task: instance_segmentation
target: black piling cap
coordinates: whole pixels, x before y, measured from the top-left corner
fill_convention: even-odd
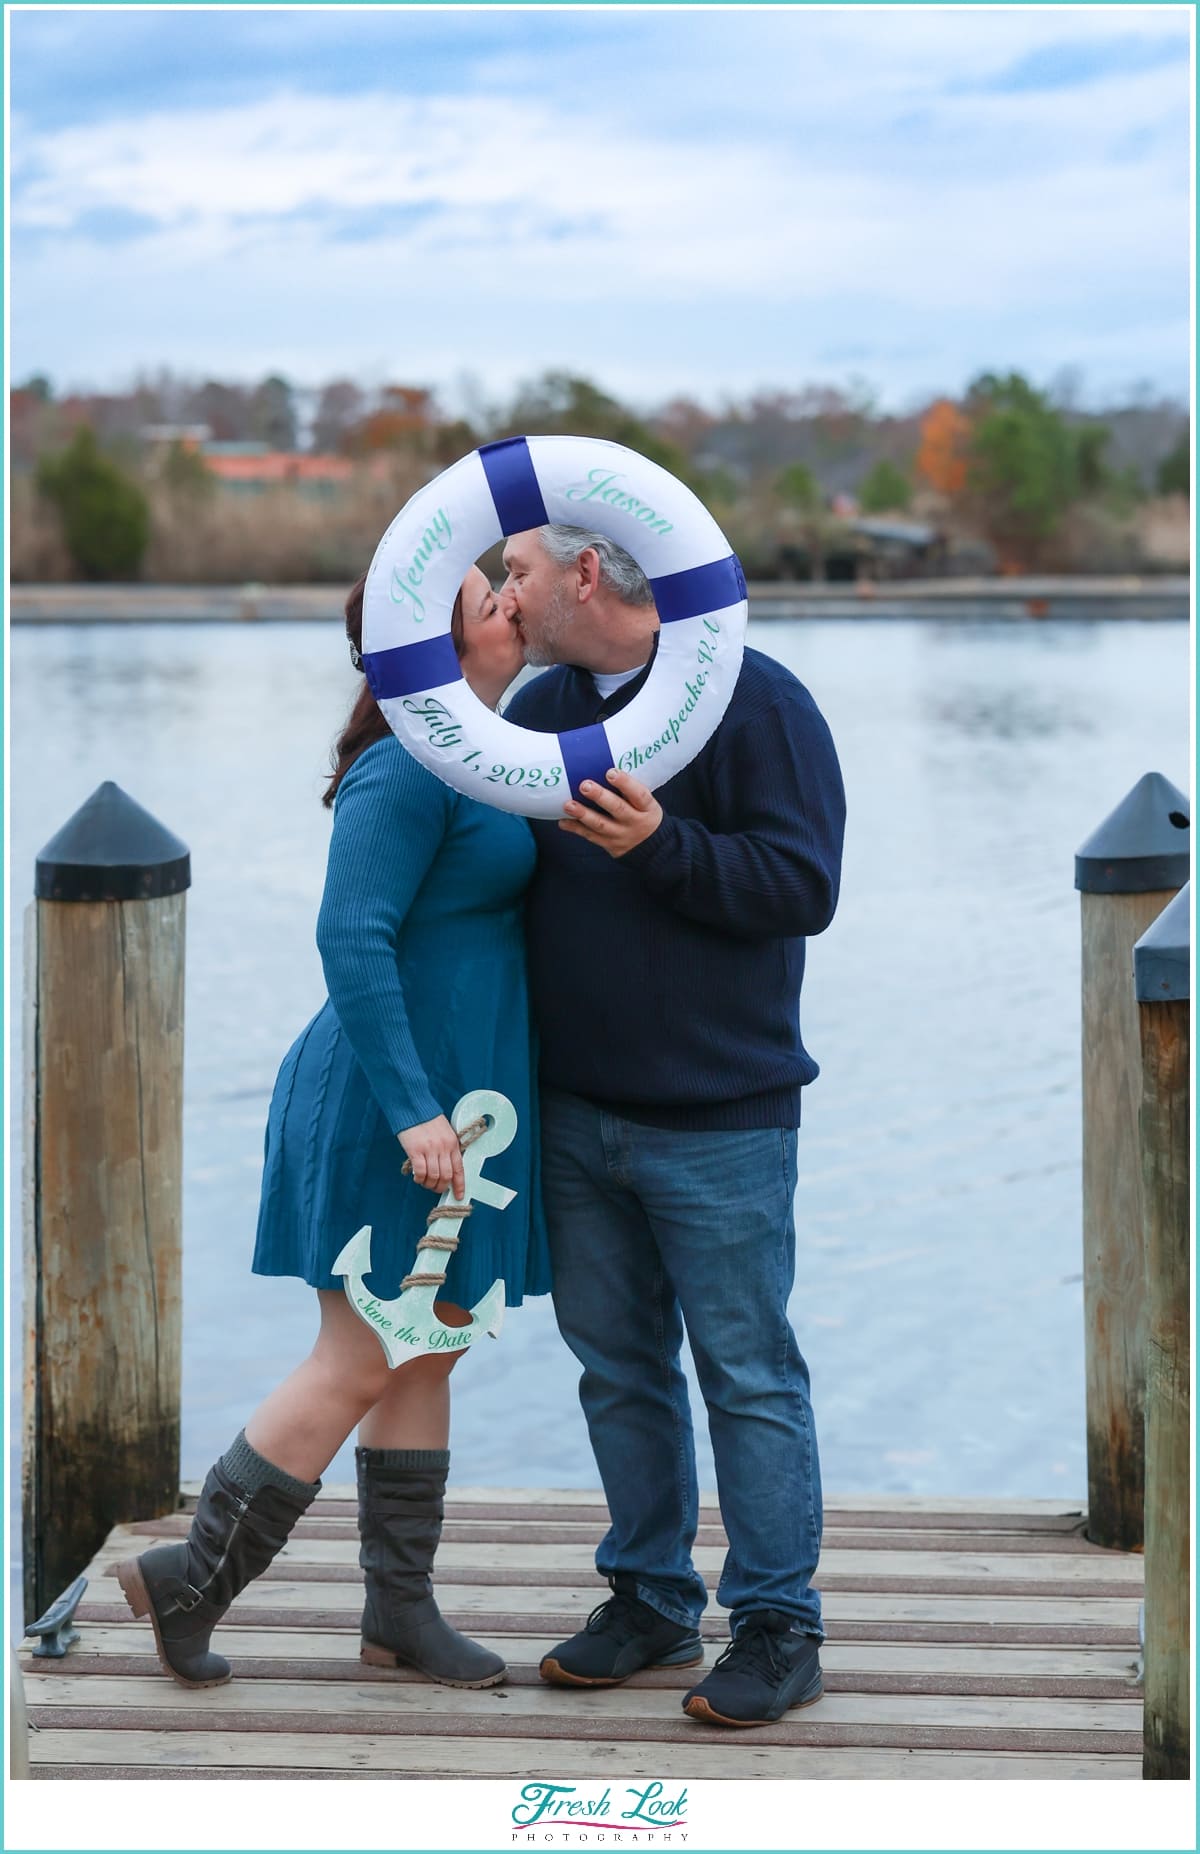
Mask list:
[[[1148,1003],[1190,999],[1190,882],[1177,894],[1137,942],[1133,949],[1135,990],[1138,1001]]]
[[[191,886],[190,853],[186,845],[112,781],[104,781],[42,849],[36,861],[35,897],[65,902],[143,900],[177,894]]]
[[[1075,859],[1075,886],[1079,891],[1102,894],[1143,893],[1178,888],[1189,879],[1190,801],[1164,775],[1147,772],[1079,849]]]

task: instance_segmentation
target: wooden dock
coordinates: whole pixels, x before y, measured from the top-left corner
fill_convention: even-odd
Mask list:
[[[769,1728],[722,1732],[687,1719],[679,1703],[696,1670],[647,1671],[620,1688],[580,1692],[548,1687],[537,1675],[538,1658],[607,1595],[591,1564],[606,1515],[599,1493],[464,1489],[451,1494],[436,1584],[443,1613],[508,1659],[507,1685],[471,1693],[363,1666],[358,1659],[359,1578],[353,1489],[327,1487],[279,1559],[233,1606],[214,1643],[234,1661],[234,1681],[216,1690],[186,1691],[159,1673],[149,1626],[132,1620],[110,1568],[123,1555],[186,1531],[186,1514],[115,1529],[95,1558],[77,1618],[81,1638],[60,1661],[20,1656],[31,1723],[31,1775],[41,1779],[486,1778],[635,1775],[705,1778],[1140,1779],[1143,1713],[1136,1674],[1142,1558],[1096,1548],[1083,1537],[1084,1515],[1064,1502],[856,1496],[829,1502],[819,1580],[826,1611],[825,1699]],[[713,1588],[725,1549],[718,1511],[705,1505],[695,1557]],[[712,1606],[703,1626],[709,1663],[726,1645],[726,1615]]]

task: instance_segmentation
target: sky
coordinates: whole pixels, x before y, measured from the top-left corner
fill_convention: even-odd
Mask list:
[[[335,377],[434,386],[452,411],[553,368],[583,374],[645,410],[681,394],[711,405],[758,390],[864,382],[887,409],[904,409],[990,369],[1018,369],[1045,385],[1071,368],[1083,403],[1188,392],[1190,7],[507,7],[11,8],[11,367],[14,380],[44,372],[58,389],[119,390],[154,370],[253,381],[274,370],[307,387]]]

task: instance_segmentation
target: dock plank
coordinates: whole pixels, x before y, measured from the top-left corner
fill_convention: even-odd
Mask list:
[[[875,1510],[903,1516],[915,1513],[939,1512],[961,1517],[1003,1515],[1023,1520],[1049,1516],[1084,1516],[1081,1504],[1070,1499],[888,1494],[834,1494],[824,1501],[827,1518],[840,1512],[857,1513]],[[447,1490],[446,1507],[448,1514],[463,1505],[569,1508],[583,1505],[606,1517],[604,1498],[597,1490],[535,1488],[529,1489],[459,1486]],[[355,1505],[357,1491],[352,1483],[327,1483],[319,1500]],[[715,1491],[702,1490],[698,1499],[701,1513],[719,1517],[719,1504]],[[194,1502],[201,1490],[201,1480],[183,1481],[180,1498]]]
[[[167,1733],[92,1730],[38,1733],[38,1775],[58,1777],[64,1765],[80,1776],[224,1776],[237,1767],[256,1777],[270,1770],[288,1778],[405,1775],[417,1778],[523,1778],[530,1770],[563,1773],[563,1742],[555,1739],[490,1739],[377,1737],[364,1734],[299,1735],[284,1733]],[[1140,1776],[1140,1755],[916,1752],[866,1748],[771,1747],[745,1741],[712,1743],[707,1733],[702,1743],[671,1746],[670,1767],[672,1777],[728,1779],[893,1779],[1126,1780]],[[662,1775],[662,1750],[623,1744],[616,1760],[609,1744],[577,1744],[571,1746],[569,1770],[584,1776],[590,1770],[651,1777]]]
[[[41,1711],[137,1712],[145,1721],[177,1712],[189,1723],[210,1715],[244,1714],[250,1730],[261,1713],[305,1712],[319,1719],[380,1712],[384,1702],[378,1682],[330,1686],[322,1682],[261,1681],[191,1692],[154,1676],[108,1679],[101,1698],[93,1678],[31,1677],[26,1680],[27,1701],[35,1721],[42,1724]],[[1127,1733],[1141,1728],[1141,1701],[858,1694],[829,1692],[821,1704],[814,1731],[833,1725],[911,1725],[961,1730],[980,1729]],[[553,1719],[581,1737],[634,1714],[645,1727],[679,1723],[679,1692],[639,1686],[565,1692],[540,1681],[535,1685],[508,1685],[475,1692],[438,1687],[427,1683],[394,1683],[386,1696],[387,1709],[400,1722],[408,1715],[452,1714],[474,1719]],[[810,1730],[807,1720],[789,1729]]]
[[[821,1652],[827,1692],[894,1692],[1055,1698],[1127,1699],[1135,1696],[1133,1651],[1063,1647],[999,1648],[887,1643],[842,1644],[832,1640]],[[360,1661],[358,1634],[239,1629],[223,1627],[220,1645],[233,1661],[238,1680],[313,1680],[383,1684],[425,1684],[416,1672],[369,1667]],[[127,1625],[92,1625],[87,1653],[76,1649],[63,1663],[41,1662],[32,1665],[53,1693],[55,1681],[70,1676],[158,1674],[150,1628],[131,1622]],[[476,1630],[476,1639],[507,1660],[509,1685],[539,1685],[538,1663],[556,1641],[555,1635],[515,1636]],[[643,1669],[635,1683],[680,1692],[695,1682],[695,1669]],[[722,1644],[709,1643],[705,1662],[712,1664]]]
[[[821,1572],[870,1577],[882,1574],[1004,1576],[1136,1583],[1141,1581],[1142,1559],[1138,1554],[1115,1554],[1083,1541],[1055,1540],[1051,1551],[1021,1535],[994,1535],[965,1544],[961,1535],[949,1534],[935,1544],[923,1538],[916,1544],[881,1538],[865,1549],[825,1543],[821,1558]],[[510,1539],[503,1528],[493,1527],[475,1539],[441,1541],[438,1566],[453,1570],[485,1559],[490,1568],[519,1567],[527,1571],[593,1574],[597,1527],[574,1537],[551,1540]],[[343,1564],[357,1570],[358,1531],[351,1525],[333,1532],[301,1524],[279,1557],[290,1562]],[[132,1547],[142,1551],[162,1541],[162,1534],[144,1526],[118,1526],[97,1555],[96,1563],[115,1560]],[[723,1545],[696,1545],[693,1556],[699,1570],[719,1574],[727,1547]]]
[[[1036,1590],[1018,1595],[979,1595],[936,1592],[824,1591],[826,1625],[841,1620],[973,1621],[992,1629],[1007,1622],[1092,1622],[1136,1627],[1139,1590],[1135,1588],[1116,1597],[1064,1595],[1047,1599]],[[465,1584],[440,1576],[436,1586],[440,1605],[475,1620],[483,1613],[555,1616],[548,1629],[576,1628],[605,1593],[600,1584],[553,1587],[485,1583]],[[229,1612],[232,1617],[264,1624],[269,1616],[287,1618],[290,1611],[317,1612],[331,1616],[333,1627],[356,1620],[362,1608],[361,1587],[349,1582],[260,1578],[237,1598]],[[116,1577],[99,1575],[91,1583],[79,1611],[94,1620],[120,1620],[128,1611]],[[728,1634],[725,1613],[710,1599],[704,1621],[719,1636]],[[113,1615],[94,1613],[101,1608]]]
[[[823,1551],[864,1550],[880,1551],[913,1550],[935,1551],[971,1549],[1010,1550],[1028,1539],[1027,1533],[999,1527],[972,1528],[965,1534],[942,1515],[943,1523],[908,1528],[860,1525],[839,1527],[825,1525]],[[495,1543],[551,1545],[581,1543],[591,1550],[606,1521],[599,1513],[594,1519],[544,1522],[480,1517],[447,1520],[442,1535],[443,1546],[482,1545]],[[322,1514],[300,1520],[292,1536],[295,1543],[318,1539],[357,1542],[357,1524],[352,1514]],[[1081,1536],[1076,1524],[1039,1526],[1037,1550],[1041,1553],[1104,1556],[1104,1549]],[[183,1512],[138,1524],[138,1534],[159,1540],[186,1536],[190,1516]],[[700,1526],[695,1546],[726,1551],[729,1543],[721,1526]]]
[[[1063,1679],[1131,1678],[1132,1656],[1117,1649],[1065,1647],[1012,1647],[939,1645],[902,1647],[886,1642],[845,1644],[829,1639],[821,1651],[827,1679],[832,1669],[885,1672],[897,1670],[946,1675],[977,1673],[984,1678],[1002,1674]],[[328,1663],[331,1669],[350,1663],[365,1675],[393,1678],[387,1670],[364,1668],[359,1661],[359,1637],[354,1630],[332,1632],[250,1629],[224,1624],[221,1631],[222,1649],[231,1656],[301,1657]],[[153,1636],[148,1625],[129,1618],[124,1624],[94,1625],[88,1631],[89,1652],[86,1658],[77,1647],[62,1661],[33,1661],[30,1669],[41,1675],[58,1678],[77,1672],[84,1657],[103,1667],[108,1655],[154,1656]],[[510,1637],[478,1630],[475,1639],[506,1658],[509,1668],[534,1667],[558,1638],[551,1633]],[[660,1678],[690,1685],[694,1675],[688,1670],[661,1669]],[[712,1644],[707,1652],[712,1659],[720,1644]]]

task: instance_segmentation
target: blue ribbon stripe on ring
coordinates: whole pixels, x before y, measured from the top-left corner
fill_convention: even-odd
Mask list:
[[[735,605],[746,597],[745,579],[738,556],[730,554],[726,559],[651,579],[650,583],[660,620],[664,625]]]
[[[522,437],[513,437],[480,447],[479,452],[502,532],[505,537],[547,524],[548,518],[526,439]]]
[[[560,751],[572,796],[579,800],[581,783],[589,778],[604,787],[608,770],[616,764],[604,725],[596,724],[560,733],[558,737]]]
[[[461,679],[462,673],[450,634],[441,635],[363,655],[363,668],[371,691],[377,701],[417,693],[447,685]]]

